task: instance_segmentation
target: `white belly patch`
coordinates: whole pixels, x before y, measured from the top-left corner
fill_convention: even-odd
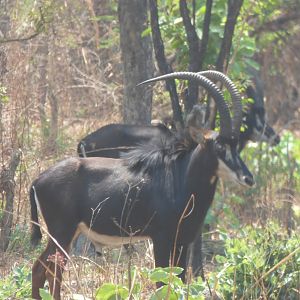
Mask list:
[[[81,222],[78,226],[78,230],[88,237],[87,238],[95,245],[118,246],[125,244],[128,244],[135,243],[139,241],[147,240],[150,238],[147,236],[132,236],[128,237],[112,236],[98,233],[89,228],[85,223]]]

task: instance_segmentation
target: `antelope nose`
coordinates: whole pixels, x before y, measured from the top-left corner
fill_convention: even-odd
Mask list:
[[[245,184],[251,187],[254,186],[255,182],[253,178],[254,177],[247,176],[243,176],[243,181],[244,179]]]

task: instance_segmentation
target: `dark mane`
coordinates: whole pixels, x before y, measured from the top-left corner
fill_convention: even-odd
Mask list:
[[[181,169],[182,163],[178,161],[178,159],[185,156],[196,144],[191,142],[190,137],[189,139],[184,135],[181,134],[173,137],[175,138],[171,141],[161,141],[160,143],[152,144],[147,144],[141,145],[136,149],[124,154],[124,164],[134,173],[140,176],[150,177],[151,179],[153,190],[149,191],[158,194],[164,194],[165,196],[164,200],[170,203],[174,202],[177,198],[182,196],[183,191],[179,189],[185,175]]]
[[[154,143],[142,144],[135,148],[135,149],[121,155],[124,160],[125,165],[129,167],[132,171],[139,172],[148,173],[148,172],[152,173],[156,168],[166,167],[171,164],[172,161],[176,161],[178,157],[183,155],[191,149],[195,148],[196,145],[185,131],[181,133],[177,133],[171,141],[166,139],[161,139],[158,143]]]

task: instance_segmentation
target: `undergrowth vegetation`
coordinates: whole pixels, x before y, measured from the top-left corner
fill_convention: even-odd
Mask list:
[[[296,231],[289,237],[278,224],[271,222],[266,228],[248,226],[240,229],[237,234],[230,234],[226,232],[219,232],[219,237],[224,243],[223,254],[214,256],[207,267],[206,283],[199,278],[194,279],[185,284],[175,275],[181,274],[181,269],[177,267],[163,268],[155,268],[147,267],[141,262],[145,245],[139,250],[141,256],[139,261],[131,257],[132,262],[123,264],[123,276],[116,281],[104,276],[105,270],[100,267],[96,269],[91,268],[89,259],[78,261],[73,257],[65,277],[69,278],[64,285],[64,299],[84,299],[83,295],[90,299],[105,300],[118,299],[122,300],[129,299],[187,299],[204,300],[205,296],[216,295],[221,299],[286,299],[295,300],[299,299],[300,273],[300,235]],[[28,264],[13,265],[9,275],[0,280],[0,299],[30,299],[31,281],[31,270]],[[84,276],[90,276],[87,272],[96,273],[93,275],[101,277],[101,284],[95,282],[86,293],[82,293],[82,289],[79,284],[84,284]],[[44,300],[53,299],[46,289],[42,289],[41,294]],[[154,284],[158,282],[166,283],[163,287],[156,289]],[[129,260],[126,255],[123,260]],[[78,280],[83,282],[74,284]],[[74,277],[73,272],[78,272]],[[112,268],[117,268],[115,264]],[[73,287],[77,286],[77,290]]]
[[[141,276],[145,277],[153,283],[162,282],[167,284],[152,293],[148,299],[203,299],[211,293],[218,296],[223,299],[299,299],[300,271],[300,235],[295,233],[290,237],[280,232],[281,230],[277,224],[272,223],[268,228],[253,228],[249,226],[243,229],[234,237],[225,232],[220,235],[225,242],[224,254],[215,256],[212,261],[214,265],[213,271],[207,273],[207,282],[204,282],[199,278],[187,284],[183,284],[181,280],[173,275],[180,274],[181,268],[167,268],[163,269],[159,268],[152,270],[145,269],[141,271]],[[142,293],[143,287],[139,282],[132,285],[123,285],[105,284],[98,289],[96,293],[96,299],[102,299],[109,300],[114,295],[119,299],[128,299],[129,295],[134,299],[143,299]],[[136,278],[136,269],[131,274],[132,278]]]
[[[257,228],[247,227],[240,230],[237,236],[231,238],[225,233],[223,237],[225,240],[225,251],[224,255],[215,257],[217,268],[218,290],[224,299],[299,299],[300,271],[300,238],[299,234],[293,233],[290,238],[286,234],[282,233],[282,229],[276,224],[271,223],[265,228]]]

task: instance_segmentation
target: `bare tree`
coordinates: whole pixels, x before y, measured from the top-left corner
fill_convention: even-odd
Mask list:
[[[227,9],[227,17],[224,30],[224,35],[222,41],[218,58],[217,57],[216,68],[217,70],[222,72],[226,72],[227,70],[229,59],[232,42],[234,31],[237,21],[243,2],[243,0],[228,0]]]
[[[224,31],[224,33],[219,53],[216,63],[216,68],[218,71],[226,73],[228,66],[230,54],[234,32],[237,21],[243,2],[243,0],[227,0],[227,16]],[[213,101],[209,101],[208,106],[209,123],[211,128],[215,128],[216,112],[216,106]]]
[[[186,0],[180,0],[180,12],[183,22],[186,34],[189,52],[189,71],[193,72],[197,72],[201,71],[205,57],[206,52],[208,43],[212,6],[212,0],[206,0],[206,7],[204,19],[202,29],[202,40],[198,37],[195,26],[195,2],[193,2],[193,22],[190,17],[190,14]],[[194,82],[188,82],[188,88],[185,99],[184,98],[186,112],[189,112],[197,102],[198,96],[198,85]]]
[[[118,7],[118,11],[120,27],[120,43],[122,55],[123,67],[124,98],[123,105],[123,119],[125,123],[148,124],[151,122],[152,101],[152,89],[147,88],[146,86],[140,87],[136,87],[137,83],[153,76],[153,71],[154,69],[152,55],[152,46],[150,36],[143,36],[143,32],[147,27],[147,0],[119,0]]]
[[[171,65],[167,61],[165,54],[164,44],[163,42],[159,25],[159,21],[157,4],[157,0],[150,0],[149,3],[150,12],[151,20],[151,27],[155,56],[157,63],[159,69],[161,74],[164,74],[173,72]],[[179,99],[176,87],[175,79],[171,79],[166,81],[166,88],[168,91],[171,99],[171,103],[173,112],[173,118],[176,128],[183,128],[183,120],[182,111],[179,103]]]
[[[47,76],[48,56],[49,52],[48,45],[48,41],[46,36],[43,36],[39,41],[38,47],[36,51],[36,57],[38,66],[38,70],[37,74],[38,78],[38,89],[37,93],[38,101],[38,107],[40,118],[41,126],[43,137],[44,138],[45,138],[45,134],[47,127],[47,118],[45,110],[46,101],[47,97],[47,91],[48,87]]]

